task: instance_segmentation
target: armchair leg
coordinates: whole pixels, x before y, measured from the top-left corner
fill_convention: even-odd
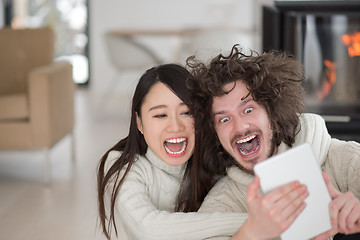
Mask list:
[[[44,168],[44,183],[47,185],[51,184],[50,183],[50,151],[47,147],[44,151],[45,151],[45,155]]]
[[[76,146],[75,141],[75,137],[74,130],[72,130],[70,134],[71,140],[71,158],[72,164],[75,164],[76,162],[76,152],[75,148]]]

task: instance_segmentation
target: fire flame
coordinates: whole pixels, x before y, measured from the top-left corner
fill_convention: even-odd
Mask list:
[[[320,100],[327,96],[330,92],[333,85],[335,84],[336,80],[336,65],[335,63],[328,60],[324,60],[324,64],[326,68],[325,73],[325,80],[323,84],[322,89],[318,91],[317,96]],[[356,33],[349,34],[345,34],[342,36],[342,40],[345,45],[346,45],[348,49],[348,53],[350,57],[360,56],[360,32],[354,32]]]
[[[321,90],[317,93],[317,97],[320,99],[322,99],[327,96],[330,92],[332,87],[336,81],[336,64],[328,60],[324,60],[324,64],[326,67],[325,73],[326,75],[326,81],[323,83],[322,90]]]
[[[348,53],[350,57],[359,56],[360,56],[360,32],[355,32],[357,33],[350,34],[346,34],[342,36],[342,40],[344,44],[348,47]]]

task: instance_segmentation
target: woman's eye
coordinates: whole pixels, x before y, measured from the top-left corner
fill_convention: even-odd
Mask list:
[[[221,118],[219,121],[220,123],[224,123],[230,120],[229,119],[228,117],[223,117],[225,118]]]
[[[180,115],[189,115],[191,113],[188,111],[184,112]]]
[[[157,118],[164,118],[168,115],[164,114],[158,114],[153,117]]]
[[[253,107],[249,107],[245,109],[244,113],[251,113],[253,111]]]

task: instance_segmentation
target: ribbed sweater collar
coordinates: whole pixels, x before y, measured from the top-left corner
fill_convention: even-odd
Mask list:
[[[182,176],[183,173],[185,169],[186,163],[182,165],[178,166],[173,166],[168,164],[162,160],[149,148],[148,147],[146,155],[145,156],[154,166],[174,176]]]

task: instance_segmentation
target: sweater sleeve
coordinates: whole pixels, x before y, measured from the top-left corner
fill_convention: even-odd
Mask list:
[[[158,210],[152,201],[149,195],[149,191],[151,191],[152,180],[151,171],[133,166],[122,186],[120,190],[117,202],[117,210],[119,211],[120,217],[130,239],[141,239],[147,240],[154,239],[158,240],[165,239],[169,240],[176,239],[203,239],[216,236],[232,236],[238,229],[242,223],[243,219],[242,215],[238,213],[187,213],[163,211]],[[146,168],[152,168],[150,164]]]
[[[328,174],[334,186],[338,188],[342,192],[350,191],[360,200],[360,144],[356,142],[351,142],[341,141],[336,139],[332,139],[326,162],[322,167]]]
[[[247,213],[248,211],[246,201],[246,195],[247,187],[238,186],[231,180],[229,176],[225,176],[220,179],[210,191],[204,200],[198,212],[215,212],[213,211],[222,212],[238,212],[242,213],[243,219],[241,222],[242,224],[247,218]]]

